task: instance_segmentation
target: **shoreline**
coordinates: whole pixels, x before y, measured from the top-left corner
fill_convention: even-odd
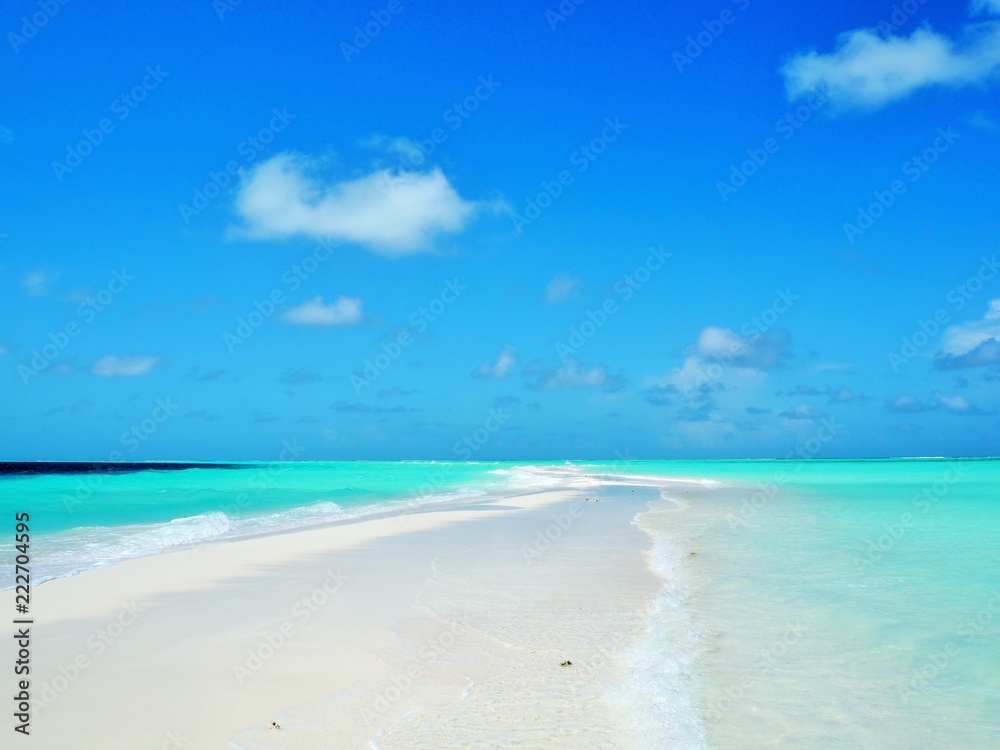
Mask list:
[[[218,544],[225,544],[389,518],[397,518],[452,509],[465,510],[500,503],[507,499],[517,498],[545,492],[558,482],[574,479],[610,484],[661,487],[665,486],[718,489],[727,485],[723,481],[708,478],[666,477],[656,475],[591,473],[582,470],[587,467],[539,464],[518,467],[531,473],[540,473],[552,478],[554,484],[534,488],[526,487],[492,488],[488,490],[477,490],[482,494],[442,499],[394,499],[385,504],[365,505],[343,509],[345,515],[333,517],[327,520],[311,519],[299,525],[200,538],[123,556],[43,577],[33,575],[33,586],[38,587],[55,580],[77,576],[87,572],[115,566],[127,561],[153,556],[198,549]],[[154,527],[167,527],[174,523],[208,517],[216,511],[206,511],[199,514],[150,523],[135,525],[139,529]],[[274,512],[279,513],[299,507],[313,507],[326,501],[318,501],[312,504]],[[129,526],[95,527],[112,531]],[[0,592],[13,590],[12,584],[0,586]],[[52,533],[49,537],[62,535],[73,529]],[[426,495],[421,497],[437,497],[437,495]]]
[[[217,535],[199,538],[91,563],[83,567],[39,578],[37,572],[33,577],[33,585],[39,586],[54,580],[76,576],[88,571],[114,566],[126,561],[163,554],[197,549],[217,544],[237,542],[277,535],[289,534],[386,518],[394,518],[447,509],[470,509],[478,506],[495,504],[506,499],[529,495],[544,491],[546,487],[512,487],[473,489],[476,494],[453,497],[456,492],[426,493],[416,497],[399,497],[380,503],[341,507],[342,514],[324,520],[313,518],[296,525],[261,530],[241,531],[230,535],[223,532]],[[193,515],[142,524],[89,527],[113,532],[122,529],[135,529],[140,533],[154,527],[162,531],[175,523],[204,519],[213,527],[215,522],[207,519],[217,512],[226,512],[220,508],[213,508]],[[334,501],[319,500],[304,506],[293,506],[249,517],[257,518],[286,513],[304,508],[314,508],[327,502],[338,504]],[[561,467],[527,466],[522,468],[530,472],[538,469],[559,471]],[[47,538],[60,537],[76,529],[66,529],[49,534]],[[0,592],[14,589],[12,584],[0,586]]]
[[[348,747],[405,747],[407,738],[432,735],[438,725],[470,736],[522,724],[526,707],[518,696],[535,691],[548,697],[529,706],[556,711],[535,724],[593,734],[595,742],[630,743],[628,707],[610,705],[604,696],[627,667],[594,659],[638,640],[648,623],[642,616],[617,627],[621,637],[611,643],[606,635],[623,612],[637,612],[660,591],[662,580],[645,564],[650,538],[633,524],[647,503],[630,499],[644,485],[626,477],[594,477],[577,470],[551,471],[559,485],[455,507],[449,502],[380,517],[364,517],[137,557],[44,583],[34,601],[33,732],[37,746],[160,747],[172,731],[189,738],[182,747],[311,747],[333,735]],[[103,730],[90,719],[108,705],[118,705],[124,719]],[[478,716],[490,716],[494,729],[460,725]],[[587,626],[576,625],[575,614],[591,608]],[[1,606],[11,606],[9,590],[0,593]],[[610,478],[621,490],[617,497],[606,488]],[[603,504],[583,499],[604,492]],[[457,710],[447,721],[427,721]]]

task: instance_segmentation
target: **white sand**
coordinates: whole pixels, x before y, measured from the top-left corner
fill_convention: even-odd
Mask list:
[[[36,587],[33,598],[32,738],[22,744],[39,749],[275,748],[534,747],[634,747],[627,709],[606,698],[623,676],[613,654],[642,636],[650,602],[662,582],[644,566],[649,537],[630,523],[642,503],[583,501],[599,492],[590,480],[565,476],[559,488],[466,509],[444,509],[220,544],[131,560]],[[3,638],[0,663],[13,663],[13,639]],[[13,612],[13,591],[0,592],[0,608]]]

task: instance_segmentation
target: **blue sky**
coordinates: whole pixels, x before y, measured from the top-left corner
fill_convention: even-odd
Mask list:
[[[822,7],[741,0],[682,4],[507,3],[485,8],[438,2],[298,3],[292,8],[205,1],[183,4],[16,3],[3,14],[0,215],[0,455],[8,459],[269,459],[294,440],[303,459],[405,458],[746,457],[994,454],[1000,415],[1000,281],[996,179],[1000,141],[1000,3],[843,2]]]

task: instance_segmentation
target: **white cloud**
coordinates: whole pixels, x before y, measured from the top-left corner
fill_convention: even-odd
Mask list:
[[[280,238],[298,235],[357,243],[387,254],[399,255],[429,250],[429,242],[438,234],[460,232],[477,209],[477,203],[463,200],[438,167],[423,171],[396,172],[389,169],[379,169],[359,177],[337,181],[325,181],[317,175],[319,160],[301,154],[281,153],[264,162],[245,175],[236,202],[236,209],[246,225],[236,231],[254,238]]]
[[[567,358],[561,365],[551,369],[531,368],[527,374],[535,378],[529,385],[532,389],[553,391],[571,388],[587,388],[602,387],[609,392],[618,392],[627,384],[624,374],[612,374],[603,365],[588,366],[572,358]]]
[[[887,402],[886,406],[889,411],[895,413],[916,413],[923,412],[925,408],[921,400],[911,395],[903,394],[898,396],[890,398]]]
[[[492,379],[500,379],[506,377],[517,361],[516,354],[514,348],[508,345],[504,347],[494,362],[483,362],[474,374],[480,377]]]
[[[800,404],[789,410],[778,411],[778,416],[784,419],[794,421],[812,421],[820,418],[824,415],[809,405],[805,404]]]
[[[971,117],[969,121],[972,126],[987,130],[996,130],[997,126],[997,122],[988,116],[982,113],[977,113]]]
[[[811,369],[816,372],[819,373],[830,371],[841,371],[848,370],[853,366],[847,363],[827,362],[820,362],[811,365]]]
[[[989,308],[982,319],[952,326],[945,330],[941,343],[941,349],[938,353],[935,364],[940,369],[956,369],[989,365],[1000,363],[1000,299],[994,299],[989,302]]]
[[[34,297],[44,296],[48,293],[52,283],[56,281],[58,277],[58,273],[51,273],[43,269],[35,269],[26,275],[21,282],[24,293],[29,296]]]
[[[973,0],[970,9],[973,14],[983,13],[988,14],[1000,14],[1000,0]]]
[[[545,293],[545,301],[550,304],[565,301],[575,296],[579,296],[579,291],[583,281],[577,276],[570,274],[558,274],[547,285]]]
[[[361,141],[360,146],[399,156],[408,161],[413,165],[420,165],[426,157],[419,144],[405,137],[390,137],[379,133]]]
[[[816,90],[825,90],[832,102],[844,108],[874,108],[905,97],[922,88],[933,85],[960,86],[984,82],[1000,68],[1000,23],[989,22],[967,24],[960,38],[954,39],[925,27],[915,30],[909,37],[895,36],[884,38],[871,29],[858,29],[839,35],[835,50],[827,55],[812,51],[792,57],[781,69],[789,98],[796,99]]]
[[[935,402],[947,410],[954,412],[967,412],[971,409],[971,405],[964,396],[949,396],[939,393],[935,393]]]
[[[750,337],[742,336],[729,329],[710,326],[702,330],[695,348],[696,353],[702,358],[737,367],[768,369],[777,365],[787,354],[787,342],[783,337],[758,335]]]
[[[743,410],[744,406],[740,392],[752,391],[764,385],[768,377],[767,371],[781,366],[788,356],[789,341],[785,336],[774,333],[743,336],[727,328],[709,326],[702,329],[696,343],[691,347],[681,367],[674,369],[662,377],[646,381],[651,388],[646,392],[646,400],[656,406],[678,406],[677,419],[723,421],[727,410],[731,413],[733,409]],[[725,410],[720,405],[720,401],[724,402]]]
[[[92,372],[97,375],[107,377],[133,377],[147,374],[161,361],[159,357],[146,355],[128,356],[112,356],[108,355],[98,360],[92,366]]]
[[[360,298],[347,297],[341,296],[328,304],[324,304],[322,296],[318,296],[298,306],[287,309],[282,317],[285,322],[298,325],[341,326],[352,326],[361,323],[363,302]]]
[[[840,388],[828,388],[825,392],[829,397],[829,403],[860,403],[868,400],[869,397],[864,394],[853,391],[852,388],[842,387]]]

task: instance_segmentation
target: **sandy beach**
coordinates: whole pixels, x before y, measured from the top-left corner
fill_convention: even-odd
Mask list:
[[[637,746],[626,700],[615,700],[628,670],[618,654],[640,640],[662,580],[647,567],[648,536],[631,521],[658,492],[640,487],[602,487],[593,479],[565,475],[554,488],[472,506],[446,506],[421,512],[229,542],[134,559],[37,586],[32,601],[32,748],[196,748],[611,747]],[[0,593],[3,608],[12,607],[12,591]],[[10,639],[5,639],[3,660],[13,656]]]

